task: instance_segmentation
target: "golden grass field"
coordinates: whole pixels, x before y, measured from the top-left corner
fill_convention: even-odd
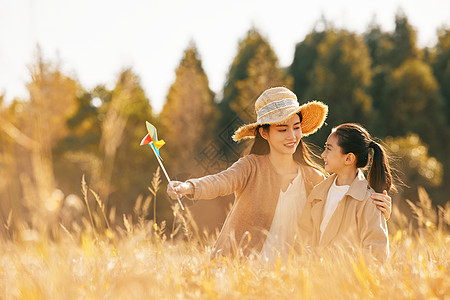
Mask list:
[[[60,223],[41,230],[16,225],[14,232],[10,229],[12,218],[4,225],[9,235],[0,241],[0,299],[223,299],[450,299],[450,242],[449,225],[450,207],[433,209],[425,191],[419,189],[420,202],[411,205],[419,225],[413,227],[408,219],[395,208],[389,222],[390,238],[390,257],[388,263],[382,266],[367,264],[362,259],[342,254],[319,258],[306,253],[292,255],[289,260],[269,265],[264,264],[257,260],[244,260],[225,258],[210,261],[209,252],[215,237],[199,232],[188,211],[181,213],[174,205],[175,224],[155,223],[146,217],[153,201],[138,199],[133,215],[123,216],[122,225],[115,225],[116,221],[106,217],[106,210],[98,197],[80,224],[69,229]],[[85,200],[87,205],[88,188],[84,185]]]

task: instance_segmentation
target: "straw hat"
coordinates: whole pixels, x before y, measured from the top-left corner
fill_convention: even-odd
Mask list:
[[[323,124],[326,118],[328,111],[328,106],[321,102],[317,101],[312,101],[300,106],[296,96],[292,91],[284,87],[274,87],[266,90],[259,96],[255,103],[255,109],[257,116],[257,120],[255,123],[244,125],[237,129],[233,136],[233,140],[238,141],[242,139],[255,138],[255,130],[259,125],[268,124],[274,124],[281,123],[293,115],[301,112],[302,116],[301,127],[303,136],[309,135],[317,131]]]

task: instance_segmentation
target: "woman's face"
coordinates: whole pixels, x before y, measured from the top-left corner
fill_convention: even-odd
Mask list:
[[[300,124],[300,120],[299,115],[295,114],[289,118],[281,124],[275,125],[271,125],[267,132],[260,128],[260,135],[268,141],[270,148],[270,152],[277,152],[281,154],[288,154],[292,155],[296,150],[301,138],[302,138],[302,133]]]
[[[325,145],[325,149],[321,155],[324,160],[324,166],[326,171],[330,173],[337,173],[345,167],[345,163],[348,155],[342,153],[341,148],[338,144],[338,138],[333,132],[328,138]]]

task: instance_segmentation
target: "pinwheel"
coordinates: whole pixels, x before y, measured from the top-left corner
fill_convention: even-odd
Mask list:
[[[140,144],[141,146],[145,145],[149,145],[153,151],[165,175],[165,176],[169,183],[171,181],[164,166],[162,162],[162,159],[160,155],[159,150],[165,143],[163,140],[158,140],[156,127],[152,125],[152,124],[147,121],[146,120],[146,125],[148,133],[142,140]],[[177,200],[183,210],[184,210],[184,208],[179,197],[178,196]]]

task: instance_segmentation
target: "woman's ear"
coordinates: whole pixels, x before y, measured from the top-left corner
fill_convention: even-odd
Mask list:
[[[264,128],[260,127],[259,127],[259,129],[258,129],[261,136],[263,138],[266,140],[268,139],[268,135],[265,129],[264,131]]]
[[[346,155],[345,164],[347,165],[351,165],[355,163],[356,163],[356,158],[355,154],[350,152]]]

